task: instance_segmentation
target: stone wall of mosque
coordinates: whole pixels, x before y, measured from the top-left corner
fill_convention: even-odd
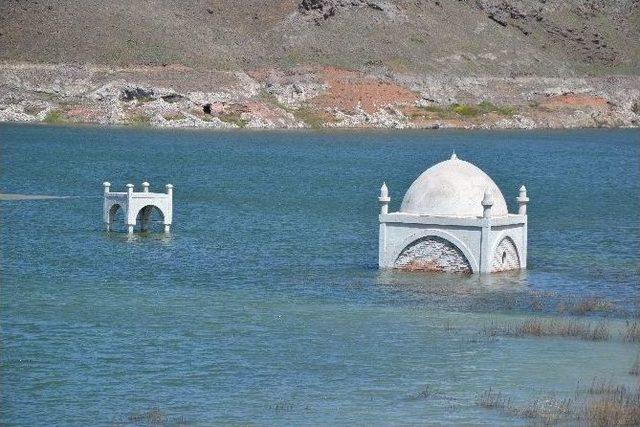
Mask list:
[[[417,240],[403,250],[397,259],[394,266],[396,268],[409,271],[439,271],[452,272],[471,273],[472,269],[468,261],[461,251],[454,245],[450,242],[439,237],[431,236]]]
[[[491,272],[496,272],[520,269],[520,263],[516,247],[513,241],[509,237],[505,237],[499,243],[493,255],[492,263],[490,269]]]

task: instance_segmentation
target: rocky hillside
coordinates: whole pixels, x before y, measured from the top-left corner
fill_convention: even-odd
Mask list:
[[[0,3],[0,120],[35,120],[170,125],[286,127],[311,126],[504,127],[637,126],[640,97],[640,0],[242,0],[5,0]]]

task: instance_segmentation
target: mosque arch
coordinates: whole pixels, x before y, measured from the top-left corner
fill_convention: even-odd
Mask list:
[[[394,268],[410,270],[444,271],[453,272],[473,273],[479,271],[479,266],[476,259],[466,245],[450,233],[440,230],[430,229],[415,233],[405,239],[398,246],[394,262]]]
[[[514,240],[509,236],[507,235],[497,240],[492,253],[492,259],[490,268],[490,272],[499,272],[521,269],[520,253]]]

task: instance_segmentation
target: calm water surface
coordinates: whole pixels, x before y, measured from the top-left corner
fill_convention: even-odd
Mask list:
[[[544,394],[571,396],[578,381],[589,381],[596,375],[624,383],[639,348],[616,337],[605,343],[569,339],[489,337],[482,330],[490,324],[558,314],[558,307],[584,297],[605,297],[616,307],[609,312],[592,314],[590,321],[622,326],[640,304],[640,132],[634,130],[550,132],[356,132],[317,133],[165,131],[0,125],[1,193],[64,195],[65,199],[1,201],[2,274],[1,307],[2,332],[1,423],[5,425],[75,425],[136,424],[136,415],[158,408],[170,424],[182,421],[192,425],[319,425],[523,424],[527,422],[477,406],[476,396],[490,386],[523,403]],[[383,180],[389,184],[394,211],[411,182],[427,167],[450,156],[452,149],[493,176],[514,211],[518,187],[526,183],[529,194],[529,271],[488,277],[382,273],[377,270],[377,192]],[[155,191],[174,183],[174,231],[169,239],[154,233],[129,239],[122,233],[104,233],[101,221],[101,182],[108,179],[116,189],[148,179]],[[430,397],[417,396],[428,386]]]

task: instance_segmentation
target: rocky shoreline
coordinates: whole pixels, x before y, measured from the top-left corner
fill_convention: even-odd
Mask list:
[[[247,71],[198,70],[179,65],[122,67],[58,64],[0,63],[0,121],[231,129],[236,128],[274,129],[321,128],[387,128],[412,129],[435,128],[491,129],[585,128],[596,127],[640,127],[640,76],[624,76],[556,78],[542,77],[468,77],[426,76],[370,70],[366,72],[318,66],[283,69],[266,68]]]

